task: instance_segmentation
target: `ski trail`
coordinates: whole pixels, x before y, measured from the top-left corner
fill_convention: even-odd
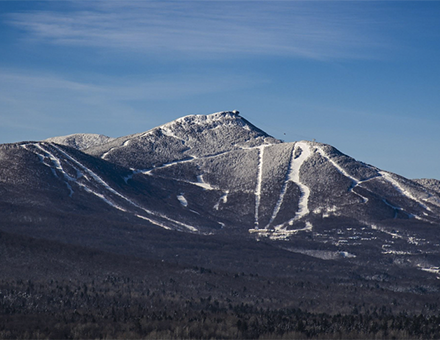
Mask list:
[[[176,135],[172,129],[168,126],[165,125],[161,127],[160,130],[161,131],[163,135],[174,138],[183,142],[184,143],[186,143],[186,140]]]
[[[135,215],[135,216],[141,219],[147,220],[148,221],[153,224],[163,228],[167,230],[172,230],[171,228],[163,224],[142,215],[136,214]]]
[[[311,152],[310,147],[306,142],[297,142],[294,149],[292,153],[292,159],[290,168],[288,174],[288,181],[294,182],[299,187],[301,194],[298,205],[298,210],[295,215],[292,219],[288,221],[289,226],[293,224],[293,222],[300,219],[309,213],[308,204],[310,193],[309,187],[302,183],[300,179],[300,170],[304,162],[311,156]],[[299,156],[295,157],[295,152],[300,149],[301,152]]]
[[[127,213],[128,211],[125,209],[106,198],[104,195],[97,192],[91,189],[82,183],[78,182],[76,183],[81,187],[87,192],[92,194],[96,196],[111,206],[119,210]]]
[[[196,183],[192,182],[188,182],[195,185],[196,185],[205,189],[206,190],[217,190],[219,189],[215,187],[208,183],[203,179],[203,175],[198,175],[197,177],[197,181]]]
[[[119,148],[118,147],[114,147],[108,150],[108,151],[101,155],[101,158],[104,159],[115,149]]]
[[[263,173],[263,162],[265,145],[257,147],[259,151],[258,156],[259,158],[258,163],[258,167],[257,182],[255,192],[255,228],[258,229],[259,225],[259,209],[261,197],[261,192]]]
[[[282,204],[284,200],[284,196],[285,196],[287,189],[289,181],[290,182],[289,178],[290,174],[292,171],[292,163],[296,147],[296,144],[292,149],[289,160],[288,169],[283,187],[282,187],[279,198],[275,206],[271,217],[269,222],[266,226],[265,229],[267,229],[273,221],[274,221],[278,214]]]
[[[359,180],[352,176],[344,169],[332,159],[330,157],[322,148],[318,147],[317,148],[318,153],[330,162],[339,172],[352,181],[352,185],[349,189],[349,191],[360,197],[362,199],[363,203],[367,203],[369,200],[368,198],[363,196],[355,191],[354,190],[355,187],[364,182]],[[369,178],[365,181],[370,180]]]
[[[74,191],[72,187],[69,182],[72,181],[76,181],[76,178],[71,177],[64,169],[59,159],[49,151],[45,149],[40,145],[36,143],[32,145],[42,151],[52,162],[52,163],[57,170],[63,175],[66,180],[65,183],[70,192],[68,197],[72,197],[74,193]],[[55,170],[44,162],[44,156],[39,154],[40,153],[33,152],[35,153],[42,159],[43,163],[44,164],[50,167],[54,175],[58,178],[58,176]],[[78,169],[72,166],[77,172],[78,174]]]
[[[214,186],[206,182],[199,182],[199,178],[197,182],[181,179],[171,177],[156,175],[154,175],[154,178],[158,178],[163,179],[174,181],[188,184],[192,185],[197,186],[205,190],[220,190],[220,188],[216,186]],[[128,176],[123,178],[125,181],[125,179],[129,179]]]
[[[65,152],[55,145],[51,143],[49,143],[52,147],[76,164],[85,172],[89,175],[98,183],[108,191],[112,193],[121,198],[130,204],[142,210],[148,214],[164,219],[173,223],[177,225],[185,227],[189,230],[195,232],[199,230],[194,227],[186,224],[172,219],[162,214],[155,212],[149,210],[141,206],[118,192],[114,189],[108,184],[100,177],[91,170],[82,164],[74,158]],[[162,223],[155,222],[156,225],[163,227]]]
[[[170,167],[177,164],[182,164],[191,162],[200,158],[195,157],[192,157],[186,159],[174,161],[169,163],[166,163],[160,166],[151,168],[152,169],[141,169],[135,170],[134,169],[133,174],[143,173],[141,174],[147,175],[151,175],[151,174],[153,171],[162,169]]]
[[[411,192],[410,192],[403,187],[402,186],[398,181],[393,178],[391,174],[385,171],[379,171],[379,174],[396,189],[399,193],[416,202],[423,208],[428,211],[432,211],[431,209],[418,199],[411,194]]]

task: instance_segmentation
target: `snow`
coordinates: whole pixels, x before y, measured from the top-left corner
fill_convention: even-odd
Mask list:
[[[285,225],[280,225],[275,227],[272,229],[249,229],[249,233],[253,234],[254,233],[260,234],[258,235],[268,237],[272,240],[288,240],[290,236],[294,235],[300,232],[310,232],[313,230],[313,226],[311,222],[307,221],[305,223],[305,227],[300,229],[287,230],[284,226]]]
[[[344,258],[354,258],[357,256],[353,254],[346,251],[342,251],[337,253],[339,254],[339,255]]]
[[[78,134],[73,134],[65,136],[54,137],[46,139],[45,142],[49,142],[64,145],[75,148],[79,150],[83,150],[110,142],[115,139],[104,135],[96,134],[90,134],[80,133]]]
[[[292,156],[292,158],[294,154],[298,149],[302,149],[301,153],[298,157],[294,157],[291,162],[291,166],[288,173],[288,179],[298,185],[301,192],[298,207],[299,208],[294,218],[289,221],[289,224],[292,225],[294,221],[295,221],[300,219],[309,213],[308,205],[308,201],[310,194],[310,189],[304,184],[300,181],[300,171],[301,167],[306,160],[311,156],[311,151],[309,145],[305,142],[296,142],[294,150]]]
[[[192,182],[188,182],[203,188],[206,190],[217,190],[219,189],[215,187],[208,183],[203,179],[203,175],[198,175],[197,177],[197,181],[196,183]]]
[[[331,215],[337,216],[336,212],[338,209],[338,207],[334,205],[331,207],[329,207],[325,209],[325,212],[323,212],[323,218],[327,218]]]
[[[381,254],[386,255],[391,255],[389,254],[396,255],[414,255],[413,253],[406,251],[387,250],[385,250],[381,252],[383,253]]]
[[[172,230],[171,228],[163,224],[153,220],[147,217],[140,215],[136,214],[135,216],[141,219],[147,220],[148,221],[153,224],[161,227],[167,230]]]
[[[162,133],[167,136],[170,137],[180,140],[184,142],[185,142],[185,140],[177,136],[174,132],[170,125],[165,125],[161,127],[159,127],[159,128]]]
[[[419,264],[416,266],[421,270],[432,273],[436,274],[440,274],[440,267],[432,266],[423,266]]]
[[[115,149],[117,148],[115,147],[112,148],[108,151],[104,153],[101,157],[103,159],[104,159]]]
[[[178,196],[177,194],[177,198],[181,205],[185,207],[189,206],[188,205],[188,203],[186,199],[183,194],[179,194]]]
[[[84,190],[98,197],[111,206],[115,208],[124,212],[127,212],[127,210],[121,207],[110,200],[103,195],[93,190],[81,183],[78,183],[79,186],[83,187]]]
[[[180,136],[175,132],[184,129],[188,129],[189,127],[200,126],[207,128],[215,129],[218,126],[234,125],[242,127],[245,130],[250,131],[251,129],[244,119],[239,116],[237,111],[223,111],[207,115],[188,115],[177,119],[173,121],[154,128],[145,132],[131,136],[129,140],[141,137],[143,138],[154,135],[159,132],[163,135],[171,137],[180,140],[184,143],[188,141],[185,135]],[[101,155],[101,158],[105,159],[111,153],[115,150],[123,148],[129,145],[128,141],[125,142],[110,149]]]
[[[263,168],[264,150],[266,146],[264,144],[263,146],[259,146],[258,149],[259,153],[258,154],[259,158],[258,163],[258,167],[257,182],[255,190],[255,228],[258,229],[259,223],[259,209],[261,197],[261,190],[263,174]]]
[[[133,174],[143,173],[141,174],[148,175],[152,175],[152,173],[153,171],[162,169],[173,166],[178,164],[182,164],[192,162],[199,158],[193,157],[189,158],[188,158],[181,160],[179,160],[163,164],[164,165],[159,166],[149,169],[141,169],[135,170],[134,169]]]
[[[287,247],[286,248],[282,247],[282,249],[292,252],[306,255],[324,260],[335,260],[343,258],[354,258],[357,256],[353,254],[346,251],[334,251],[324,250],[306,249]]]
[[[229,190],[226,190],[223,195],[219,198],[218,202],[215,204],[213,208],[216,210],[219,210],[220,203],[224,203],[223,204],[227,203],[228,193],[229,195]]]

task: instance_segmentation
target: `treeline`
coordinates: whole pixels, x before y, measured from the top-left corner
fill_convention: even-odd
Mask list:
[[[125,277],[108,276],[105,280],[85,282],[63,280],[35,281],[0,281],[0,339],[53,339],[72,338],[93,339],[97,338],[206,339],[212,338],[233,339],[239,338],[254,339],[275,339],[279,338],[312,339],[440,339],[440,315],[414,315],[402,313],[393,314],[388,306],[379,306],[372,309],[364,310],[355,305],[350,313],[332,315],[325,313],[309,312],[296,308],[270,308],[212,295],[197,297],[185,296],[184,292],[170,290],[174,283],[167,280],[167,289]]]
[[[209,339],[213,338],[230,339],[276,339],[281,338],[290,339],[440,339],[440,317],[422,316],[365,314],[335,315],[309,313],[299,310],[260,310],[248,306],[234,305],[229,311],[213,303],[200,310],[182,308],[168,311],[149,311],[139,306],[127,308],[107,310],[61,310],[56,313],[33,313],[1,314],[0,339],[61,339],[66,338],[85,339],[120,338]]]

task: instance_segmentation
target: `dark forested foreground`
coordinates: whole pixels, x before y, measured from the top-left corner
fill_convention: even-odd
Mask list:
[[[435,275],[429,285],[421,285],[417,277],[395,278],[397,274],[391,272],[364,278],[351,272],[351,267],[337,267],[330,276],[322,271],[332,263],[296,255],[288,261],[296,266],[291,268],[291,276],[275,276],[263,266],[263,260],[259,257],[260,271],[244,272],[184,264],[156,259],[145,259],[100,251],[77,246],[0,232],[0,339],[79,338],[83,339],[98,338],[192,338],[197,339],[222,338],[226,339],[245,338],[314,338],[323,339],[358,338],[399,339],[440,338],[439,285]],[[270,247],[263,255],[271,259]]]
[[[266,307],[256,299],[253,303],[233,303],[244,298],[246,294],[231,291],[228,297],[220,297],[216,291],[206,297],[207,289],[202,293],[200,298],[185,297],[172,279],[153,287],[144,281],[134,281],[126,277],[114,277],[110,276],[99,282],[92,280],[86,283],[77,281],[59,281],[37,282],[20,280],[12,282],[0,281],[0,339],[81,338],[85,339],[98,338],[189,338],[202,339],[217,338],[232,339],[236,338],[269,339],[275,338],[324,339],[356,338],[365,339],[440,339],[440,316],[427,314],[411,315],[402,312],[396,313],[388,306],[377,307],[352,305],[350,313],[331,315],[327,313],[307,312],[299,308],[285,308],[279,309]],[[437,310],[437,305],[427,305],[427,312]],[[304,303],[305,308],[312,308],[313,300]],[[203,285],[210,285],[206,280]]]

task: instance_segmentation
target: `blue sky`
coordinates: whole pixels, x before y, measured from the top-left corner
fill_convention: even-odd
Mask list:
[[[144,131],[188,114],[203,114],[236,109],[246,118],[273,136],[289,141],[314,139],[331,145],[357,159],[410,178],[440,178],[440,2],[435,1],[119,1],[0,1],[0,143],[35,140],[81,132],[103,134],[115,137]]]

